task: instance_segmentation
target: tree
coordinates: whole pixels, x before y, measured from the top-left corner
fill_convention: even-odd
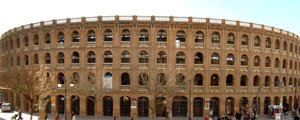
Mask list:
[[[24,96],[25,99],[29,101],[30,115],[30,120],[32,120],[32,116],[34,112],[39,111],[43,113],[49,101],[49,99],[47,99],[47,96],[50,95],[53,90],[51,86],[51,82],[54,80],[55,76],[55,72],[51,69],[49,69],[45,66],[41,64],[41,65],[33,67],[33,68],[26,67],[10,68],[5,68],[5,70],[1,72],[1,78],[0,83],[1,87],[3,87],[8,88],[8,89],[16,94],[20,94]],[[40,114],[43,115],[39,117],[41,117],[45,114]]]
[[[108,74],[108,76],[106,73],[102,80],[97,81],[97,80],[94,73],[89,71],[87,80],[81,81],[79,81],[79,76],[78,76],[75,74],[72,75],[71,82],[72,82],[76,85],[70,89],[78,94],[82,95],[86,97],[90,100],[94,102],[96,106],[98,105],[98,102],[100,102],[105,94],[112,89],[112,86],[110,82],[112,78],[111,78],[112,76]],[[97,114],[97,107],[95,107],[94,106],[94,110]],[[97,119],[98,115],[94,115],[94,119]]]

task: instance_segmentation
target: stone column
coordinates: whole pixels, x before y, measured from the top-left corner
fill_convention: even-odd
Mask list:
[[[118,96],[114,96],[113,99],[113,117],[119,118],[120,116],[120,98]]]
[[[82,116],[87,116],[87,98],[85,97],[80,97],[80,111],[79,115]]]

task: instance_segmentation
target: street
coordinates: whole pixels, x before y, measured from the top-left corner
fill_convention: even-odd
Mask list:
[[[0,120],[11,120],[12,116],[15,116],[13,115],[18,114],[18,112],[17,111],[11,112],[2,112],[1,110],[0,115]],[[24,120],[29,120],[30,119],[30,115],[27,113],[22,113],[22,116]],[[38,120],[38,116],[36,115],[34,115],[32,120]]]

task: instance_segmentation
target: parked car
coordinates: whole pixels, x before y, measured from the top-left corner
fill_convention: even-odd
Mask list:
[[[12,105],[9,103],[2,103],[1,107],[1,111],[4,112],[8,112],[12,111]]]

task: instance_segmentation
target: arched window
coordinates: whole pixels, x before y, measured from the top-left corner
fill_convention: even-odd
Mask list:
[[[20,48],[20,38],[16,38],[16,44],[17,48]],[[299,49],[300,51],[300,48]]]
[[[122,73],[121,78],[121,85],[130,85],[130,75],[129,74],[125,72],[126,73]]]
[[[241,41],[241,45],[243,45],[248,46],[249,42],[249,38],[248,35],[244,34],[243,33]]]
[[[228,76],[227,74],[226,81],[226,86],[233,86],[234,84],[234,79],[233,75],[229,74]]]
[[[194,85],[197,86],[203,86],[203,76],[200,74],[196,74],[194,77]]]
[[[108,89],[112,89],[112,86],[113,76],[110,72],[106,72],[103,77],[103,88]]]
[[[275,58],[275,68],[279,68],[280,64],[280,62],[278,58]]]
[[[96,40],[96,35],[94,30],[89,30],[87,34],[88,40],[87,38],[87,42],[95,42]]]
[[[121,54],[121,63],[130,63],[130,53],[127,51],[123,51]]]
[[[113,34],[112,30],[108,29],[105,30],[103,36],[104,34],[104,41],[113,41]]]
[[[140,73],[139,76],[139,85],[148,85],[148,80],[149,78],[147,74],[145,73]]]
[[[105,51],[104,54],[104,63],[113,63],[113,55],[111,51]]]
[[[269,37],[266,39],[266,43],[265,47],[267,48],[271,48],[271,39]]]
[[[78,52],[73,52],[72,57],[72,63],[79,63],[80,57]]]
[[[17,66],[20,66],[21,62],[20,60],[20,56],[17,56],[17,61],[16,59]]]
[[[79,42],[80,40],[80,36],[78,31],[73,31],[72,34],[72,42]]]
[[[72,83],[78,84],[80,79],[80,75],[76,72],[75,71],[72,75],[71,80]]]
[[[122,29],[121,36],[121,41],[130,41],[131,37],[130,32],[128,29],[124,29],[123,31]]]
[[[165,30],[159,30],[157,33],[157,42],[166,42],[167,40],[167,34]]]
[[[213,74],[211,77],[211,86],[219,86],[219,76],[217,74]]]
[[[286,77],[283,77],[281,83],[278,84],[283,86],[279,86],[281,87],[286,87],[287,82]]]
[[[24,39],[24,46],[29,46],[29,40],[28,36],[25,36]],[[6,46],[8,46],[7,44]]]
[[[188,108],[187,105],[188,107],[187,102],[188,104],[187,99],[187,98],[183,96],[176,96],[173,98],[172,109],[172,114],[174,117],[179,116],[186,117],[187,115]]]
[[[56,62],[60,63],[64,63],[64,53],[60,52],[61,53],[58,53],[57,59],[58,61]]]
[[[288,42],[284,41],[283,46],[283,50],[286,51],[287,51],[287,43]]]
[[[95,84],[96,80],[96,78],[95,73],[91,72],[89,72],[87,76],[88,83],[89,82],[93,84]]]
[[[181,30],[177,32],[176,37],[176,43],[179,42],[179,43],[184,42],[186,42],[186,33],[183,31]]]
[[[260,86],[260,78],[257,74],[255,77],[254,75],[253,86]]]
[[[176,74],[175,78],[176,82],[175,80],[175,85],[179,86],[186,85],[185,80],[185,75],[181,74],[183,73],[180,73]]]
[[[51,57],[50,53],[46,53],[45,56],[45,64],[51,64]]]
[[[247,86],[248,84],[248,79],[246,75],[242,75],[240,81],[240,86]]]
[[[289,67],[289,69],[293,69],[293,64],[292,60],[290,60]]]
[[[138,116],[141,117],[148,117],[149,111],[149,99],[146,97],[139,97],[138,100]]]
[[[139,54],[139,63],[149,63],[149,57],[148,52],[144,51],[141,51]]]
[[[164,51],[160,51],[159,53],[158,51],[157,58],[157,63],[166,63],[167,61],[167,56],[165,52]]]
[[[91,51],[89,51],[87,55],[87,63],[95,63],[96,61],[96,56],[95,52]]]
[[[146,29],[142,29],[139,33],[139,41],[149,41],[149,34],[147,30]]]
[[[65,77],[63,73],[58,73],[57,78],[57,84],[64,84],[65,82]]]
[[[267,56],[265,60],[265,67],[271,67],[271,58]]]
[[[283,64],[282,68],[285,69],[287,68],[287,60],[285,59],[283,60]]]
[[[33,38],[34,44],[35,45],[39,45],[39,37],[36,33]]]
[[[51,35],[48,33],[46,33],[44,37],[45,41],[45,44],[51,44]]]
[[[270,76],[266,76],[265,79],[265,83],[263,84],[267,87],[269,87],[271,83],[271,81]]]
[[[260,38],[259,36],[256,36],[254,40],[254,46],[259,47],[260,47],[260,41],[261,43]]]
[[[29,65],[29,59],[28,55],[25,55],[24,57],[24,61],[25,65]]]
[[[226,59],[227,65],[234,65],[234,55],[232,54],[228,54]]]
[[[195,33],[194,39],[195,43],[204,43],[204,35],[202,31],[199,31]]]
[[[203,64],[203,57],[202,53],[198,52],[197,52],[194,57],[194,64]]]
[[[241,65],[244,66],[248,66],[248,56],[244,54],[244,55],[241,56]]]
[[[212,43],[220,43],[220,34],[217,32],[213,32],[212,35]]]
[[[159,85],[166,85],[166,81],[167,83],[166,79],[166,75],[163,73],[159,73],[157,76],[157,80],[156,84]]]
[[[176,64],[185,64],[185,53],[181,52],[178,52],[176,55]]]
[[[229,33],[227,36],[227,44],[234,44],[235,42],[235,37],[233,33]]]
[[[280,49],[280,41],[277,39],[275,43],[275,49]]]
[[[290,46],[290,52],[293,52],[293,44],[291,42],[289,48]]]
[[[63,44],[65,39],[65,36],[63,32],[58,32],[57,39],[58,39],[58,43],[59,43]]]
[[[260,66],[260,57],[259,56],[255,56],[254,59],[254,66]]]
[[[38,54],[34,54],[34,64],[39,64],[39,55]]]
[[[211,57],[211,64],[219,64],[220,60],[219,54],[217,53],[213,53]]]
[[[274,86],[276,87],[280,87],[280,81],[278,76],[276,76],[274,80]]]

